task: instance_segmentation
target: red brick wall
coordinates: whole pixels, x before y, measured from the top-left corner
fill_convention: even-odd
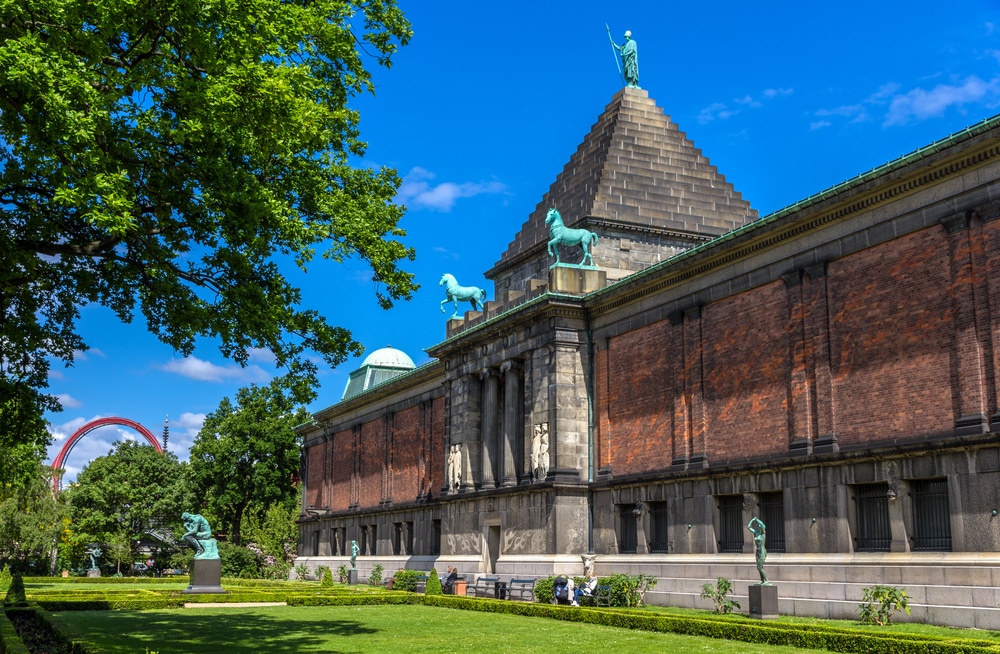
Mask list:
[[[665,408],[669,409],[674,377],[668,371],[674,343],[668,337],[670,326],[669,321],[661,321],[609,340],[607,349],[599,354],[597,369],[597,410],[601,420],[598,447],[598,467],[611,466],[614,474],[637,473],[661,469],[670,465],[672,455],[670,447],[671,415]]]
[[[789,313],[787,285],[780,280],[762,287],[726,298],[703,308],[702,318],[705,414],[706,418],[705,454],[710,465],[725,461],[735,461],[788,452],[788,413],[789,343],[786,331]]]
[[[942,227],[933,227],[830,263],[831,360],[834,379],[834,424],[841,447],[947,432],[953,429],[951,352],[954,334],[947,235]]]
[[[307,449],[307,473],[305,491],[305,501],[306,505],[322,506],[322,490],[325,478],[323,469],[324,451],[324,445],[320,444]]]
[[[438,497],[445,482],[445,458],[444,447],[445,425],[445,408],[446,402],[444,397],[439,397],[434,399],[432,403],[431,432],[427,436],[430,440],[430,459],[428,463],[430,467],[430,492],[433,497]]]
[[[336,433],[333,440],[332,461],[332,469],[329,473],[332,477],[330,485],[331,493],[331,507],[333,511],[341,511],[349,509],[352,499],[352,477],[355,457],[354,436],[353,430],[347,429]]]
[[[426,483],[422,462],[425,445],[423,432],[424,410],[419,406],[414,406],[402,411],[396,412],[393,417],[392,470],[392,498],[394,502],[410,502],[416,499],[421,490],[422,482]]]
[[[362,425],[360,443],[360,468],[359,473],[360,492],[359,505],[361,509],[375,507],[383,500],[383,476],[386,460],[385,422],[380,418]]]
[[[836,433],[841,449],[952,434],[959,415],[996,412],[998,365],[992,352],[1000,348],[1000,308],[1000,220],[982,225],[975,218],[970,229],[948,232],[938,225],[814,268],[702,307],[676,324],[661,321],[609,339],[596,358],[598,468],[610,465],[615,476],[658,471],[671,465],[670,452],[696,456],[703,452],[711,466],[786,454],[793,441]]]

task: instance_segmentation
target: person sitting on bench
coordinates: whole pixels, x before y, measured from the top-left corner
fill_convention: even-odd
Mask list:
[[[454,586],[458,577],[457,568],[449,565],[445,577],[443,584],[443,592],[446,594],[454,594]]]
[[[579,601],[582,596],[592,596],[597,586],[597,578],[594,572],[590,571],[587,579],[580,587],[576,589],[572,606],[579,606]]]

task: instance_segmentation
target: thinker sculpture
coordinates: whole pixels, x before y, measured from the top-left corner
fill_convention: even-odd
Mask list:
[[[356,540],[351,540],[351,552],[350,561],[352,569],[356,569],[356,560],[360,550],[357,544]]]
[[[639,88],[639,80],[637,54],[637,44],[631,37],[631,31],[626,31],[624,35],[625,41],[621,46],[616,44],[610,34],[610,29],[608,29],[608,33],[611,44],[618,52],[621,57],[621,67],[619,71],[622,75],[627,86],[631,88]]]
[[[187,532],[182,536],[182,540],[191,546],[195,551],[194,559],[219,559],[216,540],[212,537],[212,533],[208,522],[202,515],[183,512],[181,518]]]
[[[459,285],[455,277],[449,273],[445,273],[439,282],[439,286],[445,286],[446,291],[446,299],[441,302],[441,312],[445,314],[445,305],[449,302],[453,302],[455,311],[451,319],[458,319],[458,301],[469,301],[474,311],[481,311],[486,297],[486,291],[474,286],[465,287]]]
[[[755,545],[755,557],[756,565],[761,581],[761,585],[771,585],[763,568],[767,554],[765,546],[766,534],[766,528],[765,523],[755,516],[754,516],[747,525],[748,529],[752,532]]]
[[[548,254],[556,256],[556,264],[560,263],[558,245],[579,245],[583,251],[583,258],[580,265],[587,266],[593,266],[593,256],[590,250],[591,245],[596,245],[598,241],[598,235],[585,229],[571,229],[566,227],[558,210],[551,207],[547,212],[545,224],[549,226],[550,236],[548,243]]]

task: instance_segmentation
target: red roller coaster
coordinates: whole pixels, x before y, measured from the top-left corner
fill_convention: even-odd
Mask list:
[[[106,417],[94,420],[82,426],[67,440],[54,460],[52,464],[54,471],[61,470],[66,459],[77,442],[90,432],[101,427],[111,425],[119,425],[128,427],[138,432],[158,451],[163,452],[163,447],[150,431],[137,422],[122,417]],[[53,476],[53,489],[58,490],[61,485],[61,477],[56,471]]]

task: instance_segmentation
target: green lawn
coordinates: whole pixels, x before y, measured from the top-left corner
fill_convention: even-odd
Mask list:
[[[725,654],[769,652],[784,653],[815,651],[786,647],[776,647],[713,639],[646,632],[536,618],[418,606],[199,608],[182,610],[70,612],[57,613],[58,620],[89,641],[110,654],[144,652],[146,648],[164,654],[177,654],[214,652],[221,654],[309,652],[387,653],[510,652],[595,652],[641,654],[716,652]]]

